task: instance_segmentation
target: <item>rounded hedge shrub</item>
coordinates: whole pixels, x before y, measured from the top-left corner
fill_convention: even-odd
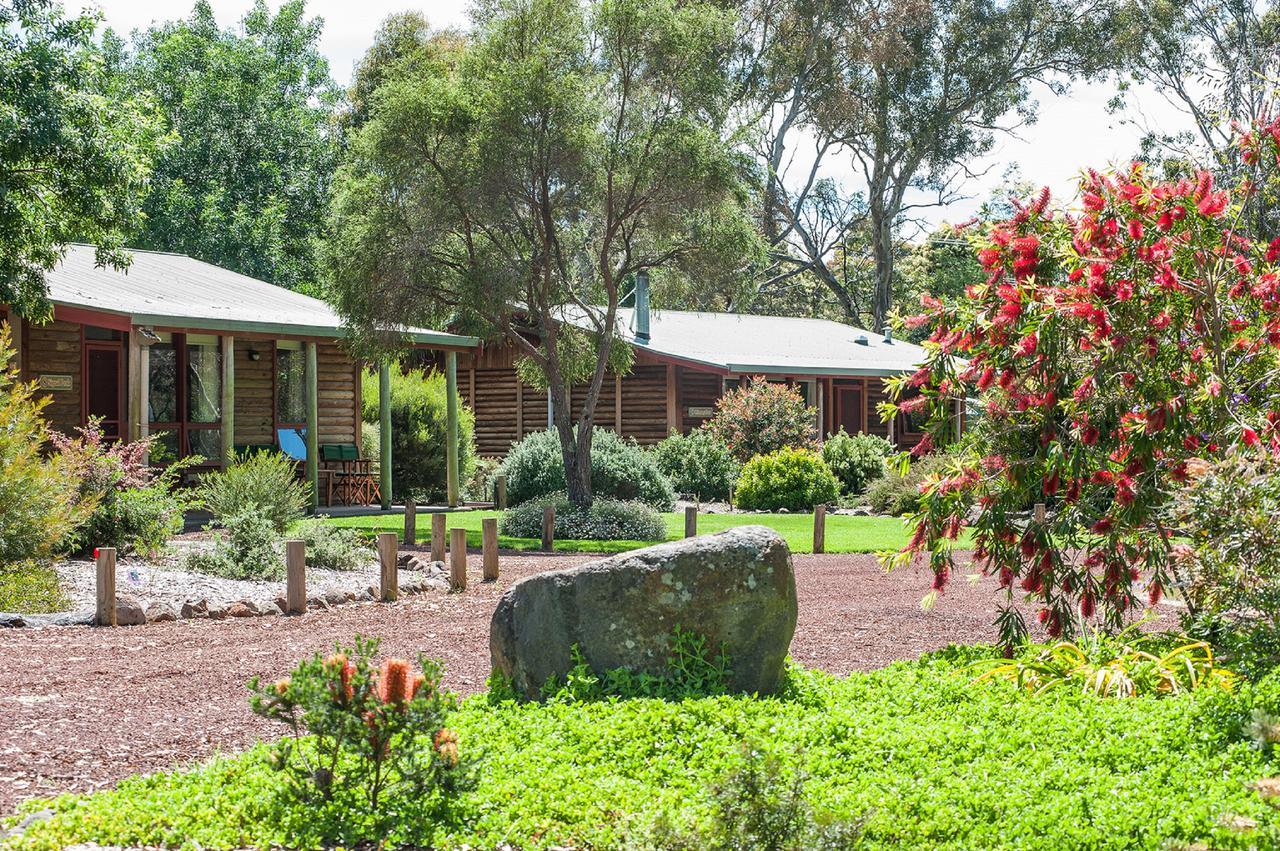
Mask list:
[[[807,510],[816,505],[833,502],[839,496],[839,483],[831,469],[817,452],[805,449],[790,448],[753,458],[744,466],[737,485],[736,496],[738,507],[749,510]]]
[[[913,461],[905,476],[890,468],[883,477],[869,484],[865,497],[867,503],[876,513],[899,516],[915,512],[919,505],[920,494],[919,487],[925,476],[943,470],[951,456],[942,452],[936,452]]]
[[[822,456],[840,482],[844,494],[852,496],[863,493],[871,482],[884,476],[886,469],[885,459],[894,452],[891,445],[886,439],[875,435],[863,433],[851,436],[842,429],[829,437],[822,447]]]
[[[522,538],[539,538],[541,534],[544,507],[552,504],[556,510],[554,532],[556,539],[575,540],[612,540],[661,541],[666,539],[666,524],[661,515],[652,507],[642,502],[597,498],[588,509],[580,509],[572,504],[565,493],[561,492],[527,501],[504,512],[500,524],[502,534]]]
[[[408,495],[422,505],[440,501],[447,497],[447,392],[445,375],[437,372],[427,373],[420,368],[405,372],[393,367],[390,386],[393,489],[397,500]],[[474,414],[458,398],[458,451],[460,483],[469,481],[475,469],[477,452],[474,434]],[[377,423],[379,418],[379,391],[377,373],[366,371],[363,376],[362,395],[362,418],[367,423]],[[376,458],[379,447],[376,440],[365,440],[365,457]]]
[[[699,427],[686,436],[675,431],[654,447],[653,452],[659,468],[669,479],[676,492],[681,495],[695,497],[702,500],[727,500],[740,468],[725,443],[707,430]]]
[[[614,432],[596,427],[593,432],[592,453],[592,487],[595,496],[615,500],[639,500],[661,511],[671,510],[675,497],[671,483],[659,469],[655,458],[632,440],[624,440]],[[529,435],[513,446],[501,469],[507,478],[508,503],[516,505],[567,490],[559,434],[552,429]]]

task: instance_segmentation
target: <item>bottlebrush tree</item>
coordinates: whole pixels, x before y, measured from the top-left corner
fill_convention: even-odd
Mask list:
[[[911,543],[888,558],[890,567],[926,559],[934,574],[933,593],[943,591],[957,567],[960,531],[972,524],[975,562],[1007,591],[997,622],[1007,645],[1024,637],[1028,627],[1012,602],[1022,592],[1039,607],[1038,618],[1051,636],[1074,632],[1081,620],[1094,617],[1113,628],[1145,600],[1153,605],[1176,578],[1167,508],[1171,495],[1198,465],[1239,445],[1280,447],[1280,238],[1264,243],[1244,234],[1255,181],[1220,188],[1208,173],[1175,182],[1157,182],[1140,163],[1123,172],[1085,174],[1072,213],[1053,212],[1047,189],[1008,220],[973,236],[986,277],[949,304],[925,298],[923,314],[905,319],[907,326],[932,325],[927,361],[918,372],[893,383],[886,415],[905,410],[927,414],[934,441],[951,432],[955,397],[977,386],[984,415],[976,434],[943,472],[925,480]],[[1257,172],[1280,163],[1279,121],[1239,137],[1244,156]],[[1038,502],[1049,507],[1043,522],[1030,509]]]

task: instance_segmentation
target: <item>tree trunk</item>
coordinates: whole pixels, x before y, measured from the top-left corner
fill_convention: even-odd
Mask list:
[[[894,276],[893,250],[892,217],[880,204],[872,204],[870,209],[871,231],[875,268],[875,281],[872,305],[872,331],[881,332],[886,328],[888,315],[892,308]]]
[[[566,490],[568,498],[576,507],[590,507],[594,497],[591,481],[591,428],[581,429],[576,436],[565,383],[562,379],[548,382],[553,408],[553,422],[559,437],[565,473]]]

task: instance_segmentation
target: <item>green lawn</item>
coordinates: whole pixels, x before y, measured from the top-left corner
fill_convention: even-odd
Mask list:
[[[863,823],[859,849],[1021,849],[1025,851],[1172,849],[1201,841],[1216,849],[1273,848],[1273,836],[1229,831],[1222,820],[1245,816],[1274,831],[1277,816],[1247,785],[1280,770],[1280,760],[1250,745],[1241,729],[1254,709],[1280,710],[1277,678],[1230,692],[1206,689],[1178,696],[1107,699],[1066,689],[1031,697],[1008,683],[974,683],[968,660],[991,650],[965,650],[843,678],[797,670],[784,694],[774,698],[712,697],[672,701],[641,699],[491,705],[483,695],[470,699],[448,724],[459,733],[461,751],[476,760],[478,786],[453,798],[444,816],[426,817],[418,799],[406,800],[387,847],[480,848],[672,848],[652,840],[651,827],[660,820],[686,832],[713,821],[713,792],[744,761],[744,744],[777,757],[787,775],[802,768],[804,793],[819,818]],[[269,767],[265,746],[195,768],[126,780],[115,790],[24,805],[24,812],[51,806],[55,814],[10,843],[14,849],[54,849],[77,843],[217,849],[315,846],[299,832],[341,822],[353,841],[366,832],[358,810],[290,802],[276,795],[282,776]]]
[[[826,551],[830,553],[866,553],[898,549],[907,543],[909,534],[900,518],[828,515],[826,521]],[[813,514],[706,514],[698,516],[699,533],[719,532],[736,526],[758,524],[770,527],[783,536],[794,553],[812,553]],[[364,530],[370,533],[391,531],[399,533],[403,532],[403,518],[398,515],[333,518],[329,521],[336,525]],[[567,552],[617,553],[656,542],[556,540],[555,550]],[[481,519],[500,515],[495,511],[450,512],[448,526],[468,529],[468,546],[479,547],[481,543]],[[539,540],[499,536],[500,547],[519,550],[539,549]],[[683,537],[684,515],[679,513],[665,513],[668,540]],[[419,514],[417,522],[417,539],[424,542],[430,539],[430,516]]]

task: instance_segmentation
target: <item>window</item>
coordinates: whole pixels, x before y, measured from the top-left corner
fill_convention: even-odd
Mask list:
[[[277,373],[277,422],[282,425],[302,425],[306,418],[305,355],[299,343],[283,341],[278,344],[276,359]]]
[[[193,423],[218,423],[221,418],[221,354],[217,338],[192,335],[187,335],[187,421]]]
[[[171,339],[152,344],[149,351],[149,419],[150,423],[172,424],[176,425],[179,421],[178,410],[178,363],[177,350]]]
[[[220,339],[214,335],[188,335],[159,332],[157,340],[149,346],[148,367],[148,403],[150,431],[158,436],[152,459],[154,463],[163,464],[190,455],[202,456],[208,464],[216,463],[221,456],[222,370]]]

